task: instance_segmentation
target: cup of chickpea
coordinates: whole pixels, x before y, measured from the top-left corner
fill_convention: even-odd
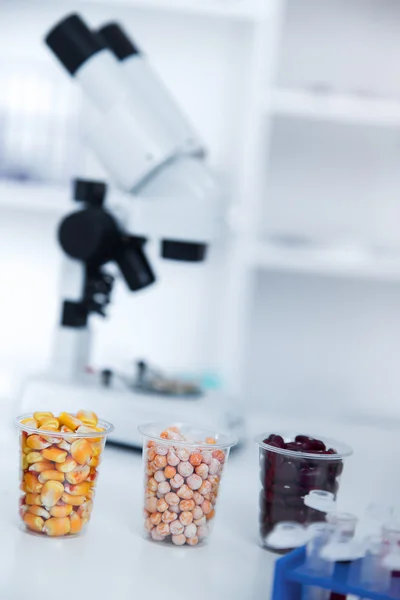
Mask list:
[[[229,436],[199,429],[187,424],[177,424],[168,426],[161,424],[148,424],[139,427],[143,440],[144,490],[144,529],[146,537],[156,542],[170,543],[176,546],[195,546],[203,544],[208,538],[216,512],[216,504],[222,476],[227,464],[230,449],[238,441]]]
[[[19,431],[20,461],[20,487],[19,512],[23,527],[31,533],[44,536],[57,537],[69,537],[83,532],[90,519],[98,474],[98,470],[107,435],[113,430],[113,426],[105,421],[99,420],[95,413],[81,409],[76,415],[64,412],[56,417],[50,412],[38,412],[17,417],[15,424]]]

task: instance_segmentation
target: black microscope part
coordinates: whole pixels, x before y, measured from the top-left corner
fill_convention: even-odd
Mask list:
[[[92,205],[98,207],[103,205],[107,189],[107,185],[101,181],[97,181],[78,179],[73,180],[73,196],[74,200]]]
[[[107,48],[100,38],[94,34],[78,14],[72,14],[65,18],[52,28],[45,38],[46,43],[70,74],[74,75],[79,68],[89,59],[95,54]]]
[[[139,49],[132,41],[118,24],[112,22],[100,28],[97,32],[100,38],[115,55],[121,61],[131,56],[140,54],[141,53]]]
[[[200,262],[205,260],[207,252],[207,244],[203,243],[184,242],[173,240],[162,240],[161,245],[161,254],[164,259],[168,259],[187,262]]]

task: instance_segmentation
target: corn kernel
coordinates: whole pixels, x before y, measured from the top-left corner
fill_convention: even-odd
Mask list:
[[[87,464],[91,467],[98,467],[100,463],[100,461],[99,457],[93,456]]]
[[[58,447],[68,452],[70,451],[71,444],[66,441],[65,439],[60,439],[62,440],[58,443]]]
[[[24,481],[25,489],[27,492],[36,493],[40,493],[42,489],[42,485],[38,480],[37,476],[34,474],[29,472],[24,475]]]
[[[103,447],[103,441],[99,442],[91,442],[92,451],[92,455],[95,457],[99,456],[101,454]]]
[[[57,470],[63,473],[68,473],[74,470],[77,466],[77,462],[70,456],[68,456],[66,460],[64,462],[56,464],[55,466]]]
[[[72,512],[73,508],[71,505],[67,504],[63,504],[61,505],[57,504],[50,509],[50,515],[57,518],[68,517]]]
[[[83,519],[89,519],[93,506],[93,502],[89,500],[81,505],[77,511],[79,516]]]
[[[36,412],[33,414],[33,418],[38,422],[39,426],[43,420],[49,418],[54,418],[54,416],[52,412],[42,412],[38,411],[40,412]]]
[[[73,506],[80,506],[84,503],[86,499],[85,496],[81,495],[74,496],[64,492],[61,497],[62,501]]]
[[[72,457],[76,460],[79,465],[84,465],[91,459],[93,455],[93,451],[92,447],[86,439],[79,439],[74,441],[71,445],[71,453]]]
[[[43,531],[49,536],[62,536],[68,534],[70,531],[71,526],[70,524],[70,520],[68,517],[56,518],[52,517],[44,523]]]
[[[81,529],[83,524],[81,519],[79,515],[75,512],[72,512],[70,516],[70,533],[73,534],[78,533]]]
[[[35,463],[37,462],[41,462],[43,458],[40,452],[31,451],[30,453],[26,455],[26,459],[29,464]]]
[[[28,454],[32,452],[32,448],[28,448],[30,447],[24,445],[22,448],[22,451],[24,454]]]
[[[26,427],[35,428],[35,430],[38,426],[36,419],[32,418],[28,418],[21,420],[21,424],[28,426]]]
[[[68,413],[64,412],[59,415],[58,419],[60,424],[65,426],[74,431],[81,425],[83,424],[79,419]]]
[[[43,432],[42,436],[45,440],[51,444],[58,444],[62,441],[62,437],[55,434],[49,435],[47,429],[47,432]]]
[[[28,506],[28,512],[34,515],[42,517],[43,519],[47,519],[50,518],[50,513],[44,508],[40,506],[36,506],[32,505],[34,506]]]
[[[69,433],[73,434],[74,433],[73,430],[68,427],[64,425],[62,427],[61,425],[60,432],[64,433]],[[71,436],[64,436],[64,438],[68,443],[72,443],[74,441],[75,437],[73,435]]]
[[[22,454],[21,457],[21,469],[24,470],[28,469],[29,465],[29,464],[27,460],[26,455]]]
[[[28,513],[24,515],[23,520],[29,529],[30,529],[37,532],[42,532],[44,524],[44,520],[40,517],[30,513]]]
[[[55,481],[47,481],[43,486],[40,497],[43,505],[47,507],[51,507],[55,505],[60,500],[64,493],[64,487],[61,482]]]
[[[31,472],[40,473],[46,470],[50,470],[53,469],[53,465],[54,464],[49,461],[43,461],[42,459],[42,461],[34,463],[29,466],[29,471]]]
[[[95,413],[90,411],[81,410],[77,413],[76,417],[85,425],[89,426],[96,427],[98,422],[98,418],[96,414]]]
[[[73,484],[78,484],[82,482],[87,478],[90,473],[90,467],[88,466],[78,466],[73,470],[69,472],[67,472],[65,476],[68,483]]]
[[[50,469],[49,470],[45,470],[40,473],[38,478],[39,482],[43,484],[50,480],[57,481],[62,483],[64,480],[64,474],[58,470]]]
[[[30,511],[29,510],[30,506],[23,504],[21,504],[19,509],[19,513],[21,517],[22,519],[26,513]]]
[[[25,497],[25,503],[28,505],[34,505],[41,506],[42,503],[40,494],[31,493],[27,493]]]
[[[93,433],[98,429],[91,427],[89,427],[84,425],[77,428],[76,433],[82,434],[89,433]],[[101,442],[102,438],[100,437],[91,437],[90,440],[90,442]]]
[[[90,489],[86,495],[87,499],[91,500],[93,499],[95,495],[95,491],[94,489]]]
[[[98,475],[98,474],[95,468],[91,468],[90,471],[90,472],[87,478],[87,481],[94,485],[97,479]]]
[[[67,484],[65,486],[65,491],[69,494],[76,496],[86,495],[89,492],[90,488],[90,483],[86,481],[75,485],[71,485]]]
[[[51,461],[58,463],[63,463],[65,460],[67,456],[67,452],[56,447],[55,447],[44,449],[42,453],[43,457]]]
[[[32,449],[37,450],[41,450],[46,449],[52,444],[48,442],[47,442],[43,437],[37,434],[33,434],[28,437],[26,441],[26,446]]]
[[[39,429],[43,430],[54,431],[58,431],[58,430],[60,426],[58,419],[57,419],[53,417],[48,417],[40,421]]]

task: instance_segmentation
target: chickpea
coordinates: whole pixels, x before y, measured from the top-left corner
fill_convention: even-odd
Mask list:
[[[188,500],[192,499],[193,495],[193,490],[192,490],[185,484],[183,484],[179,489],[177,492],[177,495],[182,499]]]
[[[155,450],[156,454],[162,456],[166,456],[168,453],[168,446],[166,445],[161,444],[155,446]]]
[[[201,482],[202,482],[200,487],[199,490],[199,491],[203,496],[211,492],[211,484],[208,479],[203,481],[200,477]]]
[[[178,535],[182,534],[184,530],[184,526],[181,524],[179,520],[174,520],[176,521],[171,522],[170,527],[170,533],[173,535]]]
[[[177,519],[178,515],[172,511],[166,510],[162,515],[162,519],[163,523],[167,523],[169,524]]]
[[[166,480],[166,478],[164,472],[165,471],[159,470],[154,473],[154,480],[158,483],[160,483]]]
[[[152,513],[149,519],[152,525],[155,526],[161,523],[162,518],[162,514],[158,512],[154,513]]]
[[[196,467],[195,469],[195,473],[200,476],[203,480],[207,479],[207,478],[209,474],[209,466],[203,463],[202,464]]]
[[[202,452],[202,460],[204,464],[210,465],[212,458],[212,452],[207,450]]]
[[[187,477],[191,475],[194,471],[194,467],[192,466],[190,462],[186,461],[187,462],[181,462],[178,466],[178,473],[184,477]]]
[[[177,450],[176,454],[180,461],[181,461],[185,462],[189,460],[190,454],[186,449],[180,449],[178,450]]]
[[[193,510],[195,507],[195,503],[193,499],[189,499],[191,500],[182,500],[179,505],[180,510],[184,512],[187,511],[193,511]],[[200,508],[201,514],[200,516],[202,516],[202,512]],[[196,518],[195,515],[194,518]],[[196,517],[199,518],[201,517]]]
[[[165,499],[167,503],[171,506],[175,505],[179,505],[180,501],[180,500],[179,496],[175,493],[174,492],[170,492],[165,495]]]
[[[166,538],[162,535],[161,535],[157,532],[157,528],[153,528],[151,532],[151,536],[154,542],[155,541],[162,541]]]
[[[167,458],[167,460],[168,464],[172,467],[177,467],[175,466],[179,465],[179,459],[175,453],[170,450],[168,453]]]
[[[193,516],[191,512],[187,511],[183,512],[179,515],[179,521],[185,526],[190,525],[193,521]]]
[[[204,497],[197,491],[195,491],[193,495],[193,499],[194,499],[196,505],[201,505],[204,500]]]
[[[195,467],[199,466],[202,462],[202,455],[198,452],[194,452],[196,453],[192,453],[189,459],[189,462]]]
[[[153,492],[157,491],[158,485],[158,484],[155,478],[150,478],[147,483],[147,488]]]
[[[168,510],[168,505],[164,498],[162,498],[157,500],[156,507],[159,513],[160,512],[164,512]]]
[[[191,538],[195,536],[197,532],[197,528],[195,524],[193,523],[192,523],[185,527],[184,534],[186,538]]]
[[[202,484],[204,483],[201,477],[195,474],[193,474],[188,477],[186,481],[188,486],[193,490],[197,490],[200,489],[200,493],[202,493],[201,490]]]
[[[204,516],[202,515],[204,514],[202,508],[199,506],[194,506],[192,510],[192,512],[194,520],[197,520]]]
[[[213,458],[210,463],[209,467],[209,471],[210,475],[218,475],[219,472],[220,474],[221,468],[221,463],[215,458]]]
[[[199,540],[198,536],[197,535],[193,535],[195,536],[189,537],[186,540],[186,544],[191,545],[189,546],[194,546],[198,544]]]
[[[158,534],[165,537],[166,536],[170,533],[170,527],[168,523],[165,523],[163,522],[158,525],[157,524],[156,530]]]
[[[179,489],[184,483],[184,479],[178,472],[171,480],[170,478],[170,483],[171,487],[175,489]]]
[[[163,473],[164,477],[168,479],[169,479],[173,478],[176,474],[176,472],[177,472],[175,467],[171,466],[168,465],[165,469]]]
[[[164,481],[158,484],[158,491],[159,493],[164,495],[169,492],[171,491],[171,487],[169,483],[166,481]]]
[[[186,539],[184,535],[182,534],[178,535],[172,535],[172,541],[174,545],[180,546],[184,545],[186,543]]]
[[[159,455],[157,454],[153,462],[157,469],[163,469],[166,467],[167,463],[167,459],[165,455]]]

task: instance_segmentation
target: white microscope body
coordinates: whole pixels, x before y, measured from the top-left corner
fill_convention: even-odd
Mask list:
[[[89,106],[82,133],[86,143],[97,157],[115,186],[105,203],[106,186],[100,182],[77,180],[73,196],[84,208],[67,216],[59,228],[59,241],[66,255],[62,280],[64,302],[61,324],[56,336],[51,370],[48,376],[28,381],[22,396],[22,409],[27,412],[32,409],[71,410],[88,406],[116,425],[112,441],[140,447],[141,441],[136,428],[140,422],[170,419],[172,414],[181,421],[188,421],[242,433],[242,421],[237,411],[223,395],[206,393],[198,400],[151,397],[121,388],[104,388],[85,371],[90,361],[91,341],[89,315],[93,312],[104,314],[113,282],[103,265],[115,262],[130,290],[137,291],[153,283],[155,278],[145,253],[146,239],[159,239],[161,255],[166,259],[197,262],[205,259],[208,244],[216,238],[223,205],[220,191],[204,159],[205,148],[159,78],[153,72],[146,59],[118,25],[113,22],[96,31],[90,30],[81,18],[75,14],[65,18],[46,35],[47,44],[81,89]]]

